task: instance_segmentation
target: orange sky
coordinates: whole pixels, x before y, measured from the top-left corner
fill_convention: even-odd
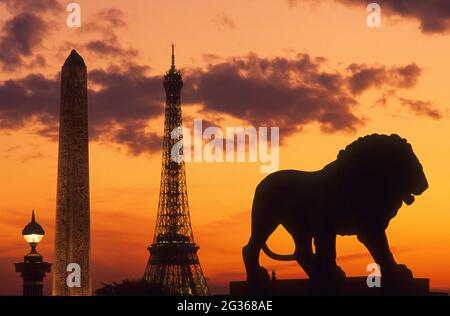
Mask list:
[[[414,63],[422,69],[418,82],[406,88],[395,87],[399,97],[390,97],[386,106],[377,105],[377,100],[393,87],[379,85],[354,96],[359,104],[351,111],[365,122],[354,130],[323,132],[317,122],[302,125],[302,129],[286,136],[280,149],[280,168],[314,170],[335,159],[337,152],[358,137],[371,133],[396,133],[408,139],[424,167],[430,187],[411,207],[403,206],[398,216],[391,223],[388,233],[397,260],[408,265],[417,277],[429,277],[433,288],[450,289],[450,273],[446,272],[450,262],[449,243],[450,203],[447,190],[450,184],[448,105],[450,98],[448,79],[450,41],[446,32],[425,33],[420,30],[418,20],[393,14],[384,15],[381,29],[367,28],[365,6],[348,6],[330,1],[297,1],[298,5],[288,5],[296,1],[246,0],[207,1],[199,0],[152,1],[138,0],[97,0],[93,1],[78,1],[82,8],[82,27],[76,30],[65,27],[65,9],[38,13],[53,24],[31,54],[23,56],[25,63],[40,53],[46,60],[46,65],[22,66],[0,72],[0,82],[22,78],[31,73],[39,73],[51,79],[58,72],[71,48],[76,48],[84,58],[89,70],[104,69],[113,64],[124,65],[126,58],[137,64],[150,66],[149,76],[160,76],[169,68],[170,42],[176,43],[177,66],[188,71],[255,54],[260,58],[272,59],[278,57],[293,59],[299,53],[326,57],[323,68],[330,73],[345,73],[346,67],[353,63],[390,68]],[[148,257],[147,246],[152,240],[158,202],[161,158],[161,151],[131,155],[125,145],[105,140],[90,142],[90,168],[93,278],[95,289],[100,283],[142,277]],[[12,264],[20,261],[29,249],[21,237],[21,231],[35,209],[38,220],[48,233],[38,248],[48,261],[53,262],[53,236],[56,192],[57,142],[50,138],[37,135],[41,123],[28,119],[22,127],[0,128],[0,278],[6,282],[0,289],[0,294],[20,294],[21,282]],[[204,271],[214,292],[225,293],[229,281],[245,278],[240,250],[249,237],[251,203],[255,187],[265,175],[259,172],[259,164],[221,164],[187,163],[188,194],[195,239],[200,246],[199,256]],[[364,275],[367,264],[372,262],[365,249],[352,237],[339,237],[338,244],[338,262],[349,275]],[[95,54],[83,45],[90,40],[102,40],[113,32],[121,48],[139,53],[121,58]],[[221,119],[225,122],[250,125],[245,119],[190,106],[183,109],[185,118]],[[439,120],[415,113],[401,104],[400,97],[429,102],[441,115]],[[298,265],[275,262],[262,255],[262,263],[269,269],[275,268],[279,278],[305,277]],[[292,252],[293,246],[288,235],[280,227],[268,243],[279,252]],[[108,17],[98,12],[118,8],[126,25],[111,26]],[[146,131],[161,134],[163,117],[159,115],[148,121]],[[2,25],[19,13],[0,3],[0,21]],[[102,23],[109,28],[110,33],[101,28]],[[165,95],[161,85],[161,101]],[[92,89],[102,89],[90,83]]]

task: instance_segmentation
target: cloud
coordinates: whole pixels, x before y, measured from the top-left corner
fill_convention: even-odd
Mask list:
[[[95,39],[90,40],[83,44],[82,47],[95,56],[107,57],[111,59],[116,59],[131,60],[139,55],[138,50],[130,48],[125,48],[119,40],[116,31],[127,27],[128,25],[125,18],[126,14],[122,11],[113,7],[112,9],[103,10],[96,13],[88,22],[83,25],[83,29],[86,34],[95,34]]]
[[[41,151],[38,145],[31,143],[27,146],[23,148],[21,147],[23,146],[14,145],[16,146],[9,146],[5,149],[3,151],[3,156],[4,158],[8,158],[12,157],[16,160],[25,163],[31,160],[41,158],[44,156]]]
[[[450,1],[446,0],[381,0],[377,1],[359,0],[335,0],[333,1],[348,5],[362,7],[366,7],[368,3],[375,2],[381,5],[382,13],[386,12],[391,15],[399,16],[406,19],[412,19],[419,22],[421,31],[428,34],[437,33],[445,33],[450,31]],[[291,7],[295,7],[301,1],[318,2],[318,0],[285,0]]]
[[[354,131],[363,121],[352,113],[352,108],[356,105],[356,101],[347,92],[338,92],[337,87],[341,85],[344,78],[340,75],[320,71],[322,61],[303,54],[294,59],[280,58],[266,59],[252,54],[243,58],[235,58],[210,66],[205,70],[198,69],[189,72],[189,82],[187,82],[184,97],[185,102],[203,104],[204,110],[228,114],[246,120],[255,126],[289,126],[298,128],[306,124],[318,122],[325,132],[343,131]]]
[[[84,48],[88,50],[91,54],[114,57],[120,57],[130,59],[138,56],[138,51],[133,49],[127,49],[123,48],[117,40],[118,39],[114,37],[103,40],[94,40],[90,41],[84,45]]]
[[[406,107],[409,111],[418,116],[422,116],[437,120],[441,120],[444,116],[441,110],[437,109],[433,103],[429,101],[417,100],[410,99],[398,96],[396,90],[392,89],[387,91],[383,92],[382,96],[376,101],[376,105],[386,107],[391,99],[394,99],[404,107]]]
[[[90,139],[105,142],[111,142],[125,146],[133,154],[140,154],[146,151],[152,152],[161,149],[161,138],[153,133],[147,133],[146,121],[163,114],[163,91],[160,76],[146,76],[147,68],[131,64],[120,67],[111,67],[105,70],[97,69],[89,72],[90,83],[99,87],[97,90],[89,89]],[[28,126],[30,122],[36,123],[35,132],[39,135],[57,140],[58,131],[58,119],[59,91],[60,87],[59,76],[48,78],[38,74],[32,74],[22,78],[7,80],[0,84],[0,129],[8,130],[21,128]]]
[[[87,32],[100,31],[109,34],[113,28],[123,28],[127,27],[127,23],[125,19],[126,15],[122,10],[115,8],[110,9],[102,10],[93,15],[92,19],[88,22],[83,25],[83,27]]]
[[[2,28],[2,34],[0,37],[0,63],[3,70],[10,71],[14,70],[23,65],[25,57],[28,57],[33,55],[35,49],[40,46],[44,38],[48,32],[48,24],[39,16],[29,13],[20,13],[5,23]]]
[[[148,76],[148,67],[130,64],[124,67],[111,67],[105,70],[94,70],[89,73],[89,79],[92,83],[101,87],[98,91],[90,91],[89,95],[91,124],[90,134],[93,138],[107,142],[111,141],[126,146],[132,154],[140,154],[144,152],[152,152],[161,149],[161,138],[154,133],[147,132],[147,120],[163,115],[163,108],[164,92],[162,86],[162,80],[160,76]]]
[[[47,12],[49,11],[54,12],[62,9],[61,3],[60,5],[57,0],[41,0],[37,1],[33,0],[0,0],[0,4],[2,3],[6,5],[6,7],[9,11],[13,13],[24,12],[32,12],[36,13]]]
[[[326,133],[354,131],[364,123],[364,118],[357,115],[357,96],[372,88],[407,89],[415,87],[422,70],[415,64],[389,67],[383,66],[371,66],[363,64],[351,64],[343,71],[326,71],[326,59],[299,53],[296,58],[290,59],[282,57],[270,58],[261,58],[253,54],[244,57],[234,58],[211,65],[206,69],[198,69],[188,70],[183,102],[201,104],[205,111],[227,114],[247,121],[256,126],[279,126],[285,128],[284,135],[297,131],[307,124],[316,123]]]
[[[222,12],[215,17],[214,22],[214,23],[220,27],[223,27],[233,29],[236,27],[235,21],[229,16],[226,13]]]
[[[24,127],[28,122],[33,121],[44,123],[55,120],[57,112],[59,84],[57,79],[47,78],[39,74],[31,74],[20,79],[13,79],[5,81],[0,85],[0,98],[2,101],[0,104],[0,129],[16,129]]]
[[[441,112],[439,110],[435,109],[432,103],[428,101],[414,100],[409,99],[405,98],[399,98],[399,101],[400,99],[402,105],[408,108],[414,113],[419,116],[426,116],[433,119],[441,119],[443,116]]]
[[[381,0],[377,2],[381,5],[382,10],[386,10],[388,13],[410,19],[416,20],[420,22],[420,28],[423,33],[439,33],[448,32],[450,29],[450,2],[447,0],[429,0],[425,1],[421,0]],[[367,1],[363,0],[338,0],[339,2],[352,5],[357,4],[367,5]]]
[[[95,69],[89,72],[89,81],[94,87],[89,90],[89,101],[96,106],[90,106],[90,139],[105,142],[110,142],[122,145],[131,153],[136,155],[145,152],[152,152],[160,149],[160,138],[154,133],[147,132],[146,120],[163,113],[163,90],[160,76],[152,77],[145,74],[150,68],[133,63],[133,59],[139,55],[137,50],[123,47],[116,34],[116,28],[126,28],[125,13],[117,9],[108,9],[96,13],[83,27],[87,36],[93,35],[93,39],[88,40],[77,46],[95,58],[101,57],[111,62],[117,61],[120,66],[111,66],[106,69]],[[49,79],[38,73],[23,77],[0,82],[0,96],[3,102],[0,106],[0,128],[5,130],[33,126],[35,134],[57,140],[58,134],[59,74]],[[33,54],[35,49],[41,45],[44,38],[49,32],[49,24],[44,21],[43,14],[60,8],[58,2],[45,0],[39,3],[34,11],[32,1],[3,1],[11,12],[20,12],[4,24],[3,35],[0,39],[0,65],[9,70],[14,70],[32,61],[38,65],[45,65],[46,61],[41,54]],[[21,13],[27,9],[34,13]]]
[[[45,57],[37,52],[45,38],[56,28],[52,27],[52,17],[48,14],[57,15],[61,12],[63,12],[62,7],[57,0],[41,0],[37,1],[31,0],[0,0],[0,4],[4,4],[6,8],[13,16],[3,24],[1,28],[0,39],[0,67],[5,71],[13,71],[23,66],[35,67],[36,66],[40,67],[46,64]]]
[[[373,66],[362,64],[352,64],[340,71],[327,71],[327,59],[300,54],[294,58],[262,58],[251,54],[245,57],[221,59],[205,68],[184,69],[185,87],[183,91],[183,102],[185,106],[199,105],[203,112],[219,118],[224,115],[243,120],[254,126],[281,126],[281,136],[286,137],[312,123],[317,124],[324,133],[353,132],[365,123],[365,118],[357,114],[357,97],[369,89],[383,87],[394,94],[401,89],[414,88],[422,72],[416,64],[402,66]],[[161,135],[147,126],[150,120],[162,117],[164,109],[164,91],[162,87],[162,75],[149,75],[149,67],[130,62],[89,71],[89,98],[90,136],[91,140],[123,147],[131,154],[137,155],[159,151],[161,147]],[[0,129],[11,130],[32,126],[36,134],[56,140],[58,133],[59,75],[48,78],[38,74],[31,74],[22,78],[7,80],[0,84]],[[440,112],[435,109],[432,104],[416,100],[402,99],[401,104],[408,107],[415,115],[440,119]]]
[[[349,79],[350,89],[353,94],[359,94],[370,88],[374,87],[378,88],[382,86],[388,86],[392,88],[411,88],[415,86],[420,76],[422,71],[416,64],[412,64],[405,66],[398,67],[396,66],[388,68],[383,66],[377,66],[371,67],[363,64],[361,65],[353,64],[348,67],[352,74]]]

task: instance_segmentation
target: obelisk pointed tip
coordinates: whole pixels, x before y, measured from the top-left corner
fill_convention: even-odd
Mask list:
[[[74,48],[71,52],[70,54],[66,60],[64,64],[64,66],[75,67],[84,67],[86,66],[84,61],[83,59]]]
[[[172,62],[171,67],[174,68],[175,68],[175,47],[173,43],[172,42],[171,48],[172,46]]]

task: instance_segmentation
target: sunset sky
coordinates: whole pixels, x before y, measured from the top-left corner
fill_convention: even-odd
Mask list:
[[[55,222],[60,69],[73,47],[83,56],[88,68],[90,131],[90,173],[93,288],[98,288],[102,283],[142,277],[149,255],[146,248],[152,241],[159,196],[164,99],[162,76],[170,66],[170,44],[176,44],[176,65],[182,71],[185,84],[182,95],[185,126],[191,126],[194,119],[202,119],[215,126],[280,126],[280,169],[316,170],[335,159],[338,151],[357,138],[371,133],[398,134],[407,139],[424,167],[430,187],[411,207],[404,205],[387,231],[397,261],[408,265],[416,277],[430,278],[432,289],[450,289],[450,201],[449,197],[450,177],[449,73],[450,69],[450,1],[443,0],[381,0],[382,26],[378,28],[367,27],[366,0],[127,0],[76,1],[82,9],[81,28],[67,28],[65,7],[70,1],[44,0],[0,0],[0,280],[0,295],[21,294],[21,281],[12,263],[22,261],[29,248],[20,233],[30,219],[32,208],[47,234],[37,249],[47,261],[53,262],[54,226]],[[195,239],[199,246],[200,261],[213,293],[227,293],[229,281],[246,279],[240,251],[250,235],[250,210],[255,187],[264,178],[259,163],[188,163],[186,167],[190,210]],[[363,246],[353,237],[338,237],[338,262],[348,275],[367,275],[366,266],[373,261]],[[276,263],[262,254],[261,261],[266,268],[277,271],[278,278],[306,277],[297,263]],[[277,252],[293,252],[293,241],[280,227],[268,243]],[[50,274],[46,279],[46,293],[50,290]]]

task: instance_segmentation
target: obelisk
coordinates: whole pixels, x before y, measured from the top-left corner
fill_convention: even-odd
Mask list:
[[[90,207],[89,184],[88,135],[87,68],[82,57],[73,49],[62,68],[61,77],[60,116],[57,191],[56,221],[55,236],[55,258],[53,280],[53,295],[62,296],[76,296],[91,295],[90,264]]]

